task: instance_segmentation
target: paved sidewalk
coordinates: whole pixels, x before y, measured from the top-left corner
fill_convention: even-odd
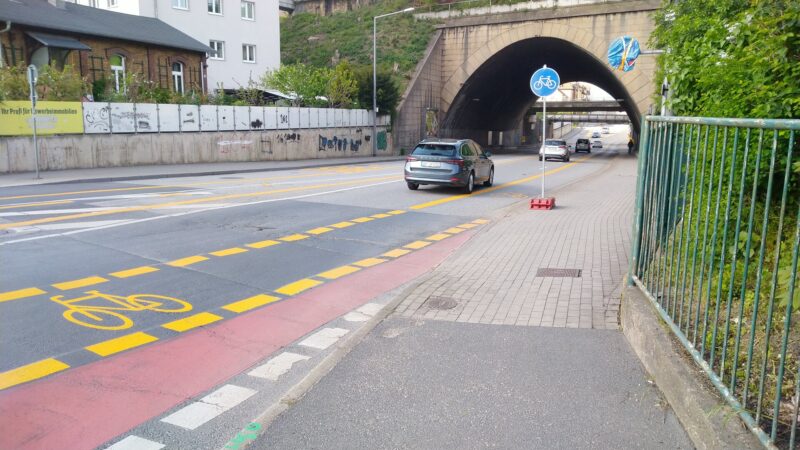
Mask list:
[[[556,193],[556,209],[551,211],[521,211],[519,205],[507,216],[489,225],[490,229],[475,238],[446,264],[442,265],[400,305],[397,312],[406,317],[476,323],[581,328],[617,329],[620,297],[623,277],[627,270],[632,215],[635,192],[635,159],[626,156],[619,156],[606,172],[597,177],[574,184]],[[556,276],[542,276],[541,271],[556,269]]]
[[[595,163],[605,157],[606,169],[556,192],[557,208],[551,211],[529,211],[522,204],[507,210],[424,278],[407,295],[393,315],[389,317],[296,404],[276,419],[252,448],[314,449],[319,448],[512,448],[689,449],[694,447],[671,409],[650,380],[618,326],[619,299],[628,256],[636,167],[636,159],[620,154],[593,157]],[[580,277],[565,277],[563,272],[540,273],[542,269],[581,269]]]
[[[399,156],[384,157],[331,158],[304,160],[248,162],[203,163],[193,164],[151,165],[119,167],[46,171],[40,172],[40,179],[35,179],[35,172],[29,172],[0,175],[0,187],[6,187],[30,185],[60,183],[85,182],[103,182],[211,175],[215,175],[283,170],[355,164],[365,164],[401,160]]]

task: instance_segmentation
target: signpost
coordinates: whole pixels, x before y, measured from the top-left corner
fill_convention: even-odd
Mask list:
[[[36,173],[36,179],[40,179],[39,169],[40,165],[39,160],[39,151],[37,139],[37,123],[36,108],[37,98],[36,86],[38,79],[38,71],[35,65],[32,64],[27,67],[27,72],[30,91],[31,109],[31,115],[33,134],[33,140],[35,157]]]
[[[541,193],[540,198],[545,200],[545,161],[544,152],[546,140],[546,97],[554,93],[560,84],[560,78],[558,74],[555,70],[544,65],[542,68],[537,70],[532,76],[530,80],[530,88],[535,95],[541,98],[543,105],[542,130],[542,145],[540,150],[541,162]],[[552,209],[554,202],[554,198],[551,201],[542,203],[550,206],[544,209]],[[531,206],[533,209],[534,203],[532,200]]]

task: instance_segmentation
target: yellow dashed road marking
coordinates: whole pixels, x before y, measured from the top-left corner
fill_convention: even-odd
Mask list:
[[[110,281],[100,276],[92,276],[84,278],[65,282],[52,284],[52,286],[57,288],[61,290],[66,290],[89,286],[102,283]]]
[[[85,347],[85,349],[98,355],[103,357],[118,353],[126,350],[150,343],[158,340],[158,338],[143,332],[138,332],[130,334]]]
[[[425,238],[427,240],[436,241],[440,241],[447,238],[451,236],[451,235],[443,233],[439,233]]]
[[[307,233],[315,235],[317,235],[329,232],[334,230],[332,228],[324,227],[319,227],[311,230],[308,230]]]
[[[490,222],[489,220],[485,219],[477,219],[472,222],[472,223],[481,224],[485,224]]]
[[[194,264],[200,262],[208,260],[207,257],[196,255],[198,256],[193,256],[180,259],[169,262],[166,264],[175,267],[183,267]]]
[[[0,373],[0,390],[33,380],[41,378],[54,373],[62,371],[70,367],[70,366],[56,359],[51,358],[39,361],[4,372]]]
[[[455,234],[457,234],[465,231],[467,230],[463,228],[453,227],[446,230],[445,231],[446,233]]]
[[[388,211],[388,214],[393,215],[398,215],[406,213],[408,211],[402,210],[391,210],[393,211]]]
[[[352,222],[361,223],[363,223],[375,220],[374,218],[370,217],[359,217],[361,218],[352,219]]]
[[[127,278],[157,271],[159,270],[158,268],[149,266],[141,266],[141,267],[110,273],[109,275],[119,278]]]
[[[395,249],[388,252],[382,254],[382,256],[390,257],[395,258],[402,256],[411,252],[410,250],[402,249]]]
[[[347,265],[345,265],[319,274],[318,276],[328,279],[336,279],[349,274],[356,272],[360,270],[360,268]]]
[[[369,216],[378,219],[389,217],[392,215],[384,213],[383,213],[380,213]]]
[[[355,265],[365,268],[377,265],[387,261],[385,259],[377,258],[368,258],[352,263]]]
[[[224,319],[220,316],[209,312],[202,312],[188,317],[170,322],[161,326],[164,328],[178,332],[183,332],[218,321]]]
[[[288,236],[286,236],[278,239],[282,240],[280,241],[290,242],[297,241],[305,239],[307,239],[309,236],[302,234],[293,234]]]
[[[284,295],[294,295],[319,285],[323,282],[307,278],[282,286],[274,291]]]
[[[0,302],[2,302],[20,299],[43,294],[47,292],[38,288],[27,288],[18,290],[0,293]]]
[[[222,307],[222,309],[237,313],[241,313],[276,301],[281,299],[279,297],[271,296],[264,293],[235,302],[231,303]]]
[[[474,228],[478,226],[478,224],[471,223],[467,223],[457,226],[460,228],[469,229]]]
[[[273,240],[263,240],[265,241],[253,242],[255,243],[246,244],[247,247],[249,247],[257,249],[264,248],[280,244],[280,242]]]
[[[345,221],[346,222],[341,222],[330,225],[332,227],[339,229],[349,227],[355,225],[354,223]]]
[[[427,246],[431,244],[430,242],[422,241],[416,241],[411,243],[404,246],[406,248],[415,249],[420,249]]]
[[[242,253],[246,252],[249,250],[242,248],[238,247],[235,247],[227,249],[211,252],[210,253],[210,254],[216,256],[221,257]]]

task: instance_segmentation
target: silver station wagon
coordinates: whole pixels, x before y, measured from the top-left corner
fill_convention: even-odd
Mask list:
[[[463,187],[465,193],[471,193],[476,183],[481,183],[485,186],[491,186],[494,179],[494,167],[490,152],[484,150],[474,141],[467,139],[426,139],[419,143],[407,158],[404,173],[408,188],[416,191],[420,185],[437,185]]]

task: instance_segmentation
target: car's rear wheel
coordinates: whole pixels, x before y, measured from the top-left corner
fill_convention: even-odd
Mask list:
[[[464,188],[464,192],[467,194],[471,194],[473,192],[474,188],[474,173],[470,172],[467,182]]]
[[[490,170],[489,176],[487,180],[482,184],[487,187],[492,186],[494,177],[494,170],[493,166]]]
[[[407,185],[410,190],[416,190],[419,188],[419,184],[410,182],[407,182]]]

